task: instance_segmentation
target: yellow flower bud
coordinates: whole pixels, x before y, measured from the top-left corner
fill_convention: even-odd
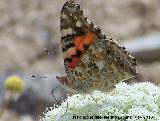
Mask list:
[[[0,119],[1,117],[8,105],[10,101],[14,100],[15,101],[18,99],[24,89],[24,80],[17,76],[12,76],[8,78],[4,81],[4,86],[6,93],[5,91],[5,96],[4,98],[5,102],[1,108],[0,113]]]
[[[17,76],[12,76],[8,78],[7,78],[4,83],[4,86],[7,91],[16,92],[17,92],[21,93],[24,89],[24,80]]]

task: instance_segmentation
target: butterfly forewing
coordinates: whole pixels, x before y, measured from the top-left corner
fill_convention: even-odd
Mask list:
[[[112,87],[119,82],[130,78],[136,75],[136,63],[134,58],[130,56],[128,52],[123,48],[114,42],[112,38],[106,38],[101,32],[99,28],[95,28],[93,24],[88,22],[87,18],[83,15],[83,11],[81,10],[79,5],[73,2],[66,2],[63,7],[61,13],[61,37],[62,47],[64,58],[64,60],[67,76],[62,78],[58,78],[62,84],[67,86],[72,89],[79,92],[86,90],[88,92],[95,90],[99,90],[107,92],[108,89]]]

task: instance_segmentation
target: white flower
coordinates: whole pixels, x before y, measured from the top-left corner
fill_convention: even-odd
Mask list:
[[[96,91],[91,94],[86,94],[84,95],[80,94],[76,94],[70,97],[58,107],[46,112],[44,117],[39,120],[44,121],[65,121],[82,120],[86,119],[86,121],[95,120],[89,118],[94,118],[97,116],[101,116],[104,118],[104,116],[108,117],[110,119],[102,119],[100,120],[103,121],[107,121],[105,120],[112,121],[135,121],[156,121],[160,120],[160,87],[148,82],[142,82],[144,83],[139,83],[132,85],[128,85],[125,83],[121,83],[117,84],[115,89],[111,92],[108,94],[103,93],[99,91]],[[123,119],[127,117],[128,115],[128,119]],[[99,119],[95,121],[99,121]]]

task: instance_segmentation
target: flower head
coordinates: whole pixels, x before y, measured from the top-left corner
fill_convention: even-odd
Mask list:
[[[128,85],[125,83],[121,83],[117,84],[115,89],[111,92],[109,94],[105,94],[101,92],[97,91],[93,92],[90,96],[90,94],[81,95],[83,94],[76,94],[70,97],[57,108],[53,109],[50,110],[45,113],[45,117],[40,119],[42,121],[72,121],[75,115],[76,116],[81,116],[81,121],[84,117],[82,116],[111,116],[109,117],[114,116],[113,121],[126,120],[125,118],[128,116],[130,117],[126,121],[132,121],[136,120],[141,121],[146,121],[160,120],[160,87],[148,82],[142,82],[144,83],[140,83],[132,85]],[[101,119],[105,121],[107,120],[109,121],[112,119]],[[88,121],[91,119],[87,119]],[[68,107],[67,105],[68,102]],[[118,118],[119,115],[119,120]]]

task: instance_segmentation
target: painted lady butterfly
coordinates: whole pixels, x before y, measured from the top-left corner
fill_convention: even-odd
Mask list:
[[[128,52],[125,49],[125,47],[121,47],[114,42],[112,38],[107,37],[101,33],[101,29],[94,27],[93,23],[89,23],[87,19],[84,15],[79,5],[74,2],[69,1],[65,3],[62,9],[61,14],[61,19],[60,23],[61,27],[61,38],[64,60],[67,76],[57,77],[57,78],[61,83],[66,88],[74,92],[83,93],[88,93],[94,90],[99,90],[105,92],[107,92],[114,87],[115,84],[133,77],[136,75],[136,59],[130,56]]]

